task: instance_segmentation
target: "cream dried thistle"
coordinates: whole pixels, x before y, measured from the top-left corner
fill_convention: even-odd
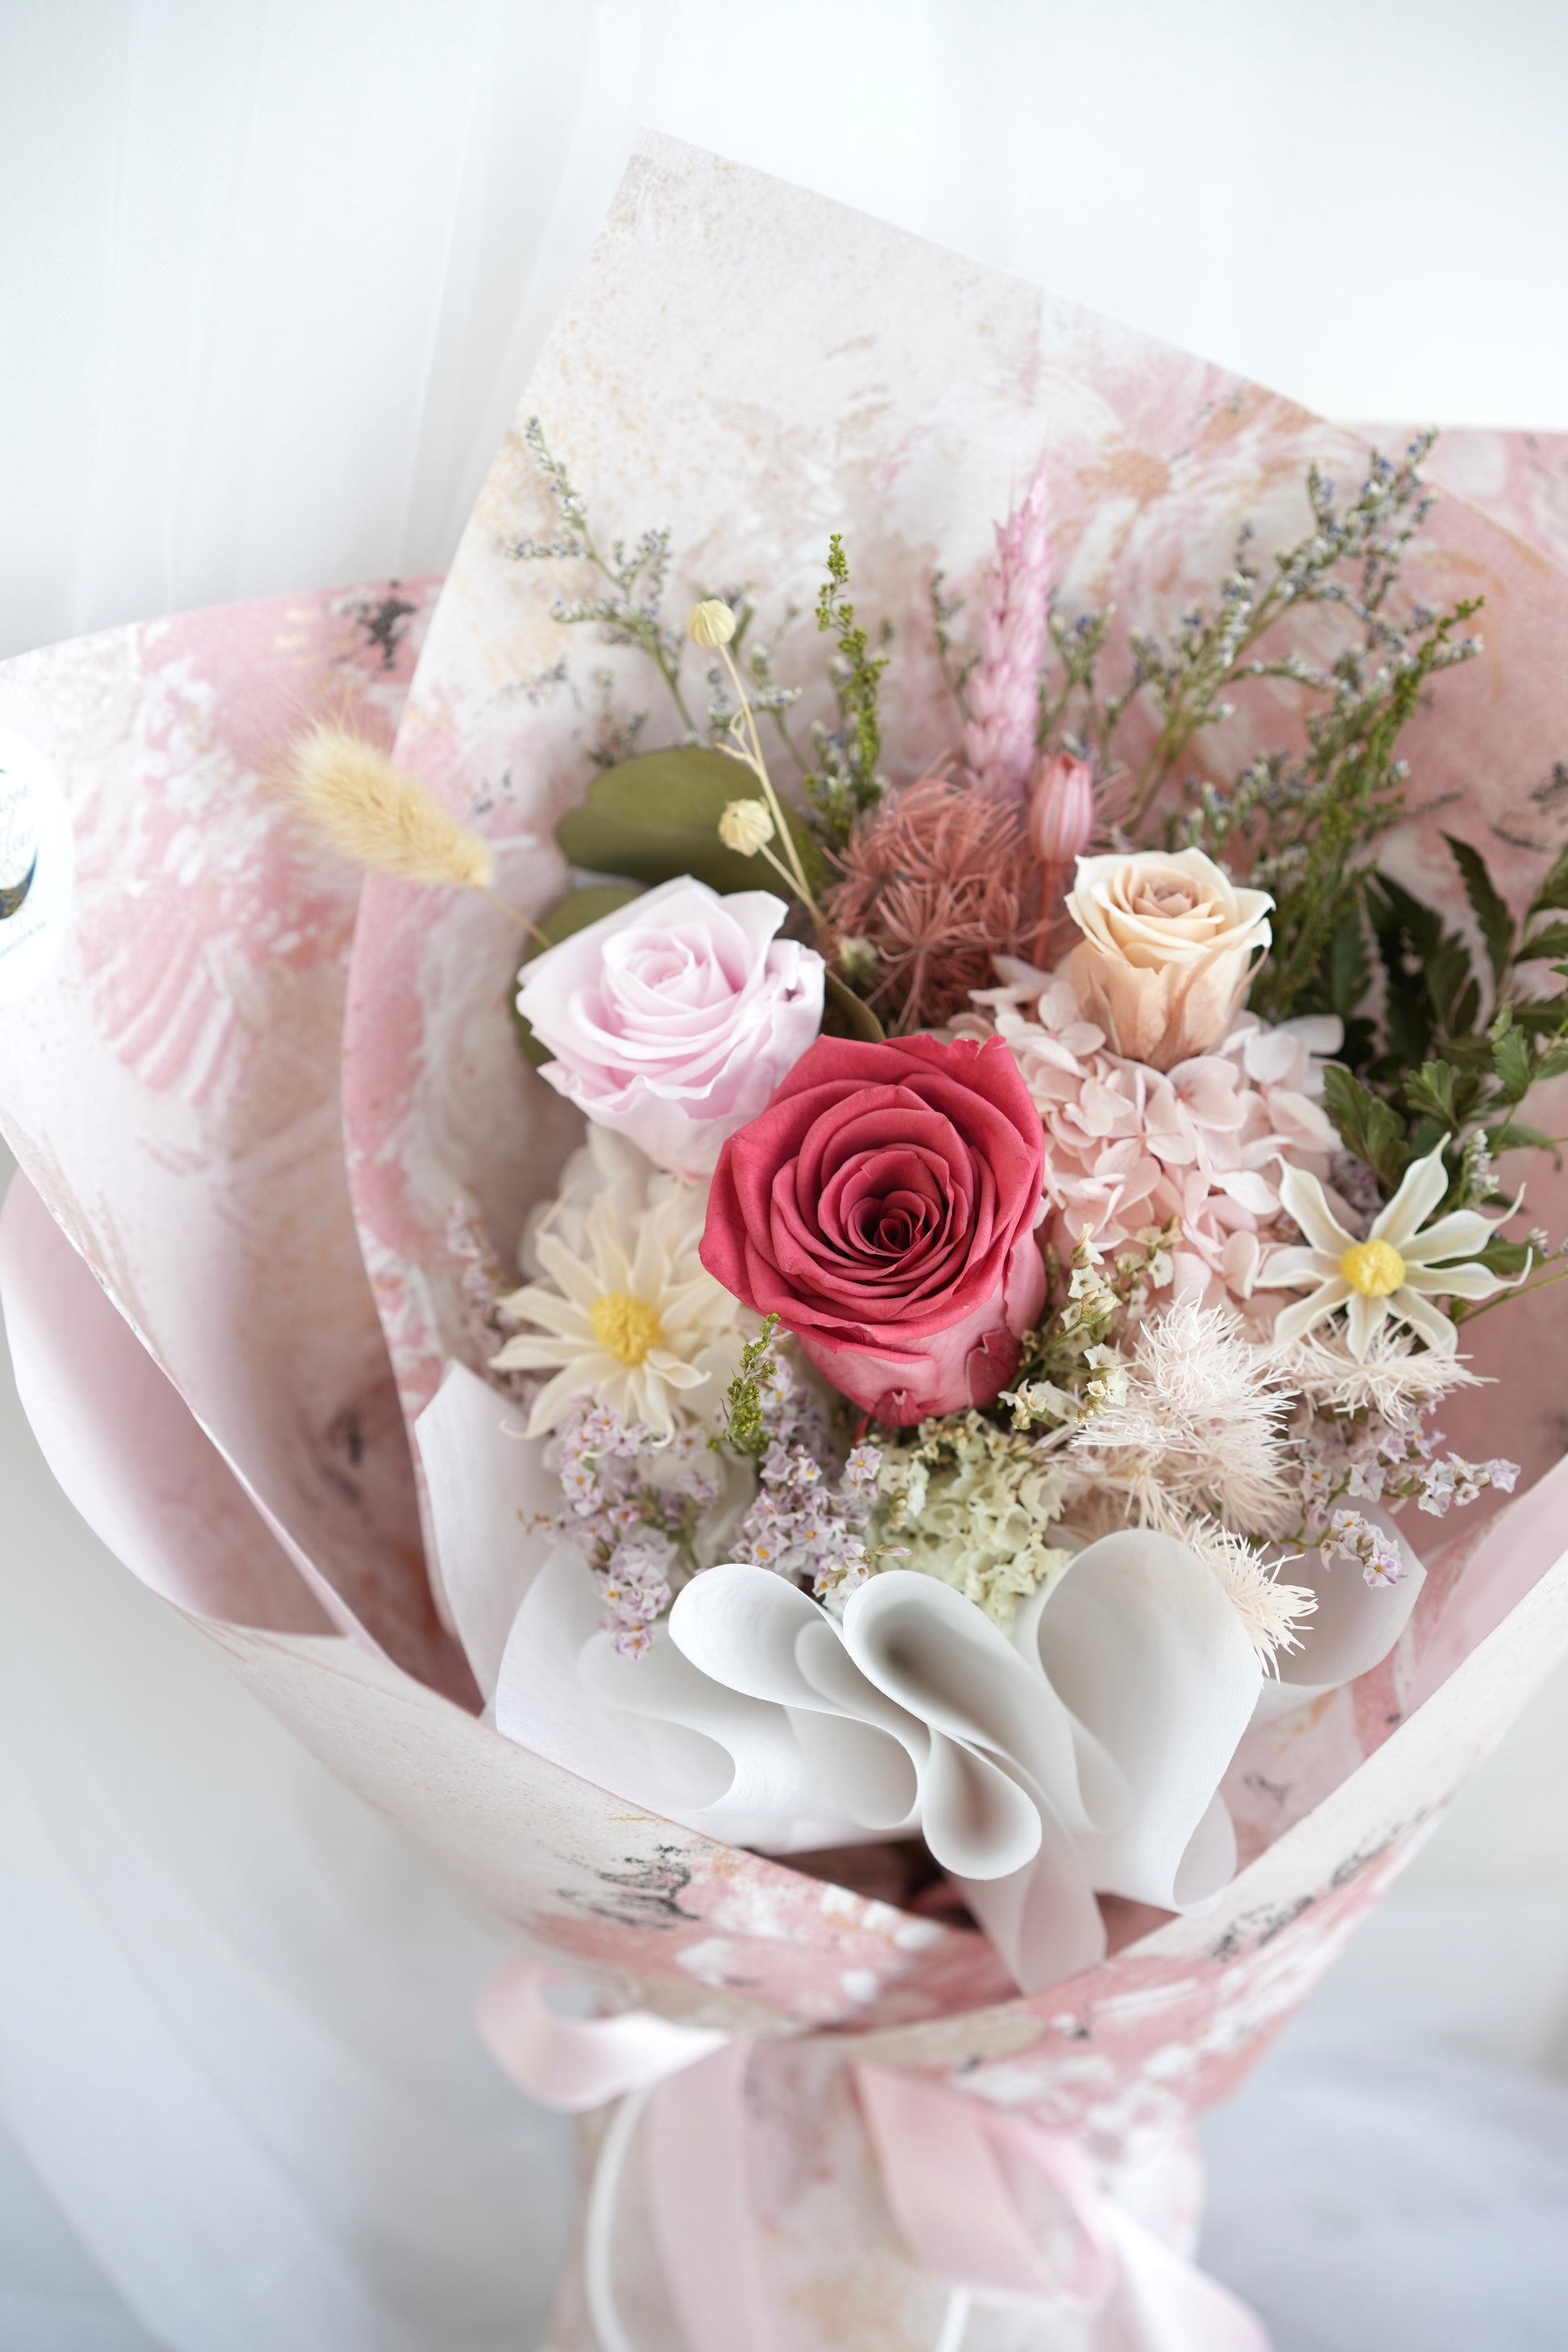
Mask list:
[[[1275,1384],[1267,1355],[1247,1342],[1233,1312],[1180,1302],[1140,1323],[1122,1395],[1109,1402],[1070,1438],[1065,1457],[1087,1485],[1121,1493],[1134,1519],[1181,1538],[1191,1518],[1206,1513],[1260,1537],[1281,1532],[1293,1523],[1294,1499],[1288,1475],[1290,1444],[1282,1427],[1289,1401]]]
[[[1271,1567],[1246,1538],[1204,1515],[1186,1522],[1179,1538],[1209,1568],[1235,1608],[1266,1670],[1278,1675],[1278,1654],[1300,1648],[1300,1624],[1319,1607],[1310,1589],[1280,1581],[1279,1563]]]
[[[1486,1384],[1462,1357],[1415,1348],[1408,1334],[1387,1325],[1373,1337],[1363,1359],[1352,1356],[1343,1330],[1316,1331],[1286,1344],[1277,1343],[1268,1350],[1272,1379],[1321,1412],[1345,1416],[1364,1412],[1397,1430],[1413,1424],[1451,1391]]]
[[[993,955],[1016,951],[1022,917],[1019,884],[1027,871],[1021,812],[1008,801],[936,772],[911,783],[859,823],[842,855],[843,878],[826,897],[826,908],[837,936],[875,950],[877,978],[868,999],[889,1026],[906,1034],[938,1024],[967,1006],[970,992],[991,982]]]

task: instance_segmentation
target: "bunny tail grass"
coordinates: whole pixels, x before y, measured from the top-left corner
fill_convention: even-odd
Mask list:
[[[344,728],[326,722],[317,724],[292,747],[287,762],[286,783],[297,805],[326,843],[361,863],[404,881],[466,887],[490,897],[497,869],[492,850],[479,835],[459,823],[419,782],[399,772],[374,744]]]

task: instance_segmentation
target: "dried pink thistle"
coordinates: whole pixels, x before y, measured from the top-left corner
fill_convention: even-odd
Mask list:
[[[922,777],[889,799],[859,824],[841,857],[845,877],[827,893],[826,907],[838,938],[868,940],[877,951],[876,982],[868,998],[889,1025],[904,1034],[939,1024],[967,1006],[970,991],[991,984],[993,954],[1016,950],[1029,876],[1022,814],[1012,802],[938,771]]]
[[[964,688],[968,718],[962,742],[965,763],[976,782],[1020,801],[1025,797],[1035,767],[1039,713],[1038,679],[1047,645],[1052,554],[1045,520],[1046,467],[1043,457],[1022,500],[996,530],[996,546],[985,578],[977,662]]]

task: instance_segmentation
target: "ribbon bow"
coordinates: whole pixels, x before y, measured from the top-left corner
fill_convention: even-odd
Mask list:
[[[889,2208],[913,2260],[950,2290],[934,2352],[960,2352],[973,2303],[992,2302],[1065,2313],[1116,2315],[1131,2352],[1270,2352],[1262,2325],[1244,2304],[1157,2238],[1106,2192],[1073,2139],[918,2077],[861,2063],[851,2067],[856,2092]],[[635,2137],[646,2139],[648,2202],[671,2298],[691,2352],[773,2352],[777,2341],[758,2263],[742,2156],[742,2088],[753,2045],[748,2038],[682,2026],[641,2011],[587,2021],[561,2017],[547,2005],[550,1971],[522,1955],[504,1966],[479,1999],[479,2026],[499,2063],[540,2103],[574,2115],[618,2101],[600,2148],[584,2220],[584,2283],[588,2313],[602,2352],[639,2352],[615,2305],[611,2257],[622,2172]],[[1032,2177],[1050,2184],[1072,2228],[1072,2253],[1067,2263],[1047,2263],[1023,2219],[1016,2182]]]

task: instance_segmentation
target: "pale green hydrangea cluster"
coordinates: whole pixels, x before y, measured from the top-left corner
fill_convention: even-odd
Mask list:
[[[1049,1533],[1062,1508],[1067,1482],[1034,1438],[1001,1428],[973,1411],[956,1419],[929,1423],[883,1451],[876,1531],[884,1566],[905,1566],[944,1580],[1009,1631],[1017,1601],[1059,1577],[1072,1555],[1050,1544]]]

